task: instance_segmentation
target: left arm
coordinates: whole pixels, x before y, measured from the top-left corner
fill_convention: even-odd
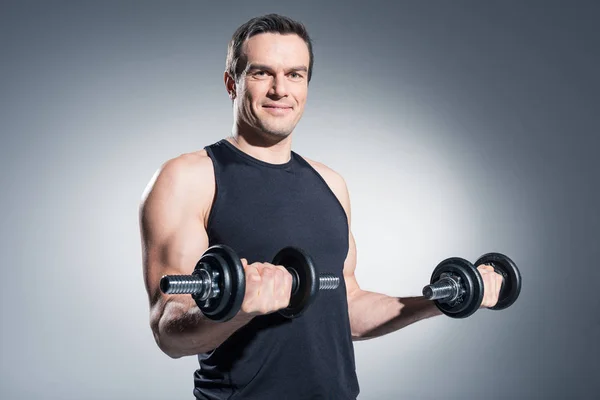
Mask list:
[[[354,341],[370,339],[393,332],[421,320],[442,314],[433,302],[422,297],[410,297],[398,298],[379,293],[362,290],[359,286],[354,273],[356,265],[356,248],[353,236],[350,231],[349,252],[344,264],[344,277],[346,286],[352,337]]]
[[[420,297],[397,298],[374,292],[362,290],[359,286],[354,274],[356,266],[356,247],[351,228],[351,211],[349,195],[345,181],[339,174],[320,163],[310,160],[311,164],[321,175],[330,187],[342,205],[348,218],[349,240],[349,249],[344,265],[343,272],[347,293],[351,331],[353,340],[364,340],[384,335],[395,331],[420,320],[441,314],[434,302]]]
[[[347,214],[349,234],[349,249],[344,264],[343,272],[346,288],[352,337],[354,341],[370,339],[390,333],[405,327],[415,322],[443,314],[436,306],[434,302],[423,297],[392,297],[384,294],[362,290],[356,280],[355,273],[357,257],[356,246],[351,227],[351,211],[349,194],[344,179],[338,174],[322,164],[311,161],[316,170],[321,174],[337,197]],[[484,265],[478,267],[484,282],[484,297],[481,307],[492,307],[497,303],[501,279],[500,275],[493,273],[493,268]]]

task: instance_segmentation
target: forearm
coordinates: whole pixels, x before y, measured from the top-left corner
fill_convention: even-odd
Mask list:
[[[400,298],[392,297],[382,294],[360,290],[348,297],[349,314],[353,340],[366,340],[393,332],[421,320],[442,314],[433,302],[422,297],[412,297]]]
[[[253,318],[241,313],[227,322],[216,322],[205,317],[191,298],[187,301],[169,302],[164,308],[161,316],[153,330],[156,341],[163,352],[173,358],[178,358],[207,352],[213,350],[221,344],[235,332],[249,322]]]

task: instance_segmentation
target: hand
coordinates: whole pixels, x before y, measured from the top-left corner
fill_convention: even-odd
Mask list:
[[[484,285],[484,291],[483,298],[480,308],[488,308],[492,307],[496,305],[499,299],[499,295],[503,279],[502,275],[496,273],[493,267],[489,265],[485,264],[477,267],[477,268],[481,275]]]
[[[292,276],[284,266],[267,263],[261,263],[257,262],[249,265],[246,259],[241,259],[245,271],[246,283],[246,289],[244,298],[240,312],[252,316],[268,314],[286,308],[289,304],[291,296]]]

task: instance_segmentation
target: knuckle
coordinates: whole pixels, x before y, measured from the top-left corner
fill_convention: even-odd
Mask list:
[[[249,302],[243,302],[241,309],[244,313],[250,313],[255,311],[255,309],[252,302],[251,301]]]
[[[272,275],[268,272],[264,271],[263,272],[261,276],[261,284],[264,286],[268,284],[272,279]]]
[[[261,307],[261,313],[264,314],[270,314],[268,313],[272,312],[272,308],[268,305],[266,304]]]
[[[285,267],[280,265],[276,265],[275,268],[276,268],[280,271],[284,273],[287,273],[288,271]]]
[[[286,280],[286,273],[280,269],[277,269],[276,271],[276,275],[279,283],[285,284]]]
[[[272,275],[274,272],[273,268],[270,266],[265,264],[263,267],[263,273],[266,274]]]
[[[242,302],[242,306],[244,306],[251,307],[253,304],[255,300],[255,291],[253,290],[249,291],[247,291]]]
[[[258,273],[258,269],[253,265],[248,265],[245,269],[246,276],[247,275],[252,274],[256,274]]]
[[[269,273],[266,273],[262,275],[262,281],[261,283],[262,287],[266,288],[270,286],[272,283],[273,279],[273,275]]]

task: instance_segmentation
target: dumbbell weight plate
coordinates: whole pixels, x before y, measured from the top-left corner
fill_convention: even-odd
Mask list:
[[[318,289],[318,283],[314,263],[311,257],[301,249],[293,247],[287,247],[280,250],[272,260],[272,264],[277,265],[281,265],[288,269],[292,275],[296,275],[298,288],[295,293],[293,293],[290,299],[290,303],[288,307],[279,311],[280,314],[288,318],[295,318],[301,315],[306,308],[310,305],[317,295]]]
[[[438,265],[434,270],[431,277],[430,283],[434,283],[438,281],[443,273],[448,273],[460,277],[461,285],[465,290],[459,302],[451,304],[436,300],[435,304],[443,313],[453,318],[465,318],[471,315],[478,310],[483,299],[483,281],[481,276],[474,266],[467,260],[457,257],[453,257],[442,261]]]
[[[515,263],[510,258],[503,254],[499,253],[487,253],[480,257],[475,264],[477,266],[484,264],[488,264],[492,265],[497,273],[503,275],[504,281],[500,291],[498,303],[494,307],[490,307],[491,310],[501,310],[510,306],[516,301],[520,294],[521,288],[521,277],[520,272]]]
[[[211,270],[218,272],[219,276],[218,282],[219,292],[219,296],[205,301],[200,301],[195,298],[197,304],[207,318],[217,321],[224,322],[229,320],[235,316],[239,311],[245,294],[245,273],[240,259],[233,249],[224,245],[215,245],[206,250],[198,262],[195,271],[204,264]]]

